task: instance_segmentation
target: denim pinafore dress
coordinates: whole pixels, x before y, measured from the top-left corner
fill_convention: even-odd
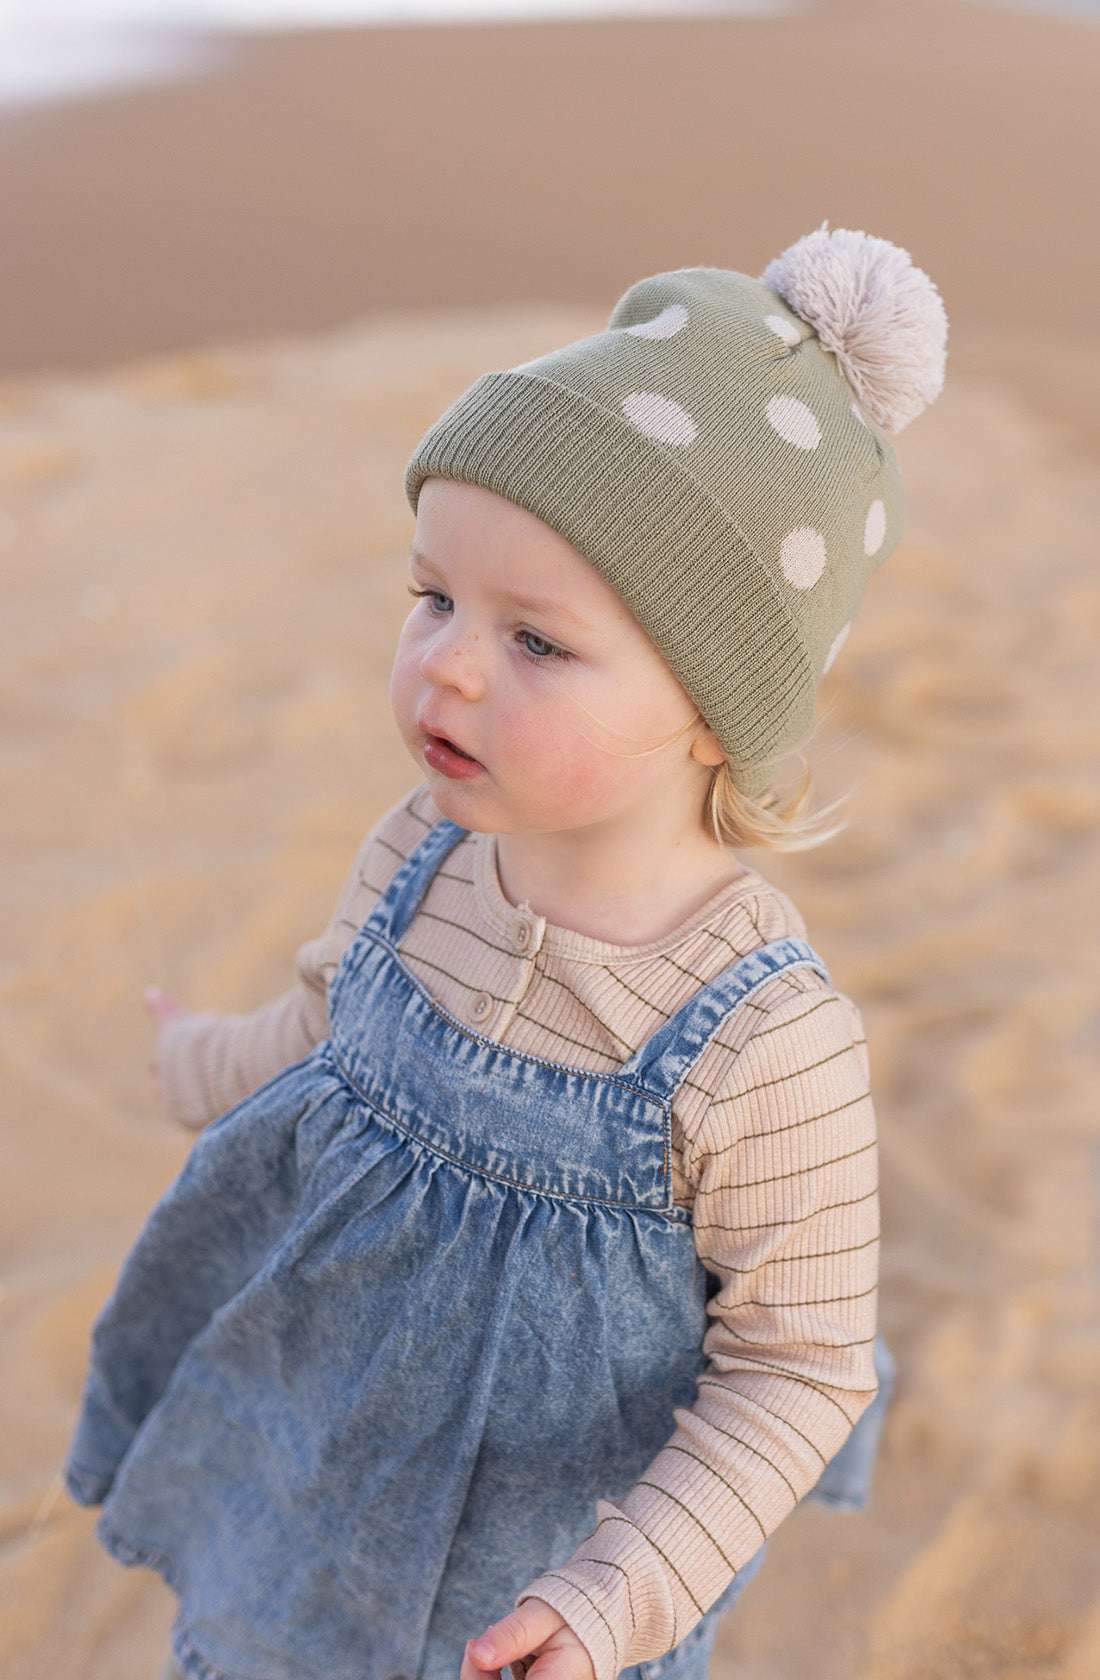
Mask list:
[[[92,1364],[68,1468],[69,1490],[85,1504],[105,1503],[98,1534],[117,1559],[158,1569],[181,1600],[172,1643],[181,1670],[201,1680],[456,1680],[465,1642],[511,1609],[516,1593],[566,1558],[592,1528],[596,1499],[622,1497],[669,1437],[675,1407],[694,1403],[709,1284],[693,1247],[690,1216],[672,1201],[669,1113],[674,1092],[720,1025],[761,985],[788,965],[821,966],[808,945],[789,939],[755,951],[704,987],[613,1076],[585,1072],[510,1050],[469,1030],[441,1009],[403,965],[397,947],[438,867],[465,832],[442,821],[403,864],[343,958],[330,992],[331,1038],[206,1130],[140,1236],[94,1331]],[[751,1564],[682,1646],[640,1670],[647,1680],[703,1680],[717,1616],[753,1571]]]

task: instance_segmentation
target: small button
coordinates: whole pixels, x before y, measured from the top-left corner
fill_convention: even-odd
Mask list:
[[[475,995],[471,1001],[469,1009],[470,1019],[475,1023],[483,1023],[492,1015],[494,1008],[494,1000],[487,992],[480,992]]]
[[[520,920],[516,928],[515,937],[515,943],[519,952],[527,952],[532,942],[533,931],[530,923],[525,920]]]

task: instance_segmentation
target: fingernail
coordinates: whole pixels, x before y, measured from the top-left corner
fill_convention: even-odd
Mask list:
[[[483,1639],[478,1639],[473,1642],[471,1647],[472,1653],[479,1662],[492,1663],[494,1655],[493,1647],[490,1641]]]

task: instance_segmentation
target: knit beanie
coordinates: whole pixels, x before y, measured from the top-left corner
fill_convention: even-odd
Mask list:
[[[851,627],[870,575],[900,540],[902,501],[898,462],[886,434],[899,432],[942,388],[947,322],[936,287],[900,248],[866,234],[824,227],[795,243],[757,278],[705,266],[661,274],[635,283],[617,304],[607,330],[511,370],[484,375],[428,430],[409,463],[405,488],[414,511],[423,481],[435,476],[480,485],[530,511],[574,545],[620,594],[718,737],[738,788],[751,796],[766,790],[777,761],[800,740],[812,720],[816,689]]]

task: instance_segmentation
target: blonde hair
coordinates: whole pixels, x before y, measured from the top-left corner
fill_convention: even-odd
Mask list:
[[[792,791],[775,784],[758,798],[753,798],[737,788],[729,762],[723,758],[712,774],[706,798],[705,819],[720,846],[728,848],[754,847],[787,852],[806,850],[823,843],[841,832],[844,824],[835,820],[840,807],[838,800],[818,811],[808,809],[812,780],[809,762],[803,753],[798,755],[802,775]]]

